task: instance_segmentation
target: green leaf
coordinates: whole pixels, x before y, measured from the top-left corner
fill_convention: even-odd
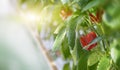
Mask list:
[[[78,37],[75,42],[76,51],[77,55],[77,60],[79,60],[80,56],[85,53],[84,52],[84,51],[80,43],[80,41]]]
[[[58,34],[60,30],[64,25],[62,24],[58,26],[54,32],[54,34]]]
[[[98,62],[93,65],[88,67],[90,68],[87,70],[96,70],[97,68]]]
[[[100,60],[101,56],[101,54],[100,56],[97,52],[93,52],[93,53],[89,55],[88,62],[88,66],[91,66],[95,64]]]
[[[77,70],[87,70],[87,62],[89,53],[87,51],[86,53],[82,54],[80,58],[77,66]]]
[[[68,43],[68,40],[66,36],[62,44],[61,49],[62,54],[63,58],[67,60],[67,59],[71,57],[70,51]]]
[[[97,67],[97,70],[109,70],[110,64],[110,59],[106,57],[102,57]]]
[[[65,36],[66,35],[65,26],[63,26],[60,31],[56,38],[54,43],[53,46],[52,50],[55,51],[59,49]]]
[[[77,60],[77,47],[73,47],[75,48],[72,50],[70,50],[73,60],[73,61],[76,66]]]
[[[93,7],[100,5],[102,3],[104,3],[104,0],[93,0],[87,4],[82,10],[82,12],[83,12]]]
[[[71,64],[67,63],[63,66],[63,70],[70,70],[70,65]]]
[[[76,35],[75,37],[76,33],[75,31],[76,29],[77,21],[80,20],[81,16],[80,17],[74,16],[73,16],[69,18],[71,19],[69,21],[68,19],[67,28],[67,33],[68,39],[68,43],[70,47],[71,50],[72,48],[72,51],[75,45],[75,41]]]
[[[82,47],[81,47],[79,39],[77,38],[75,42],[75,46],[73,50],[71,50],[71,54],[75,65],[79,62],[76,60],[79,60],[81,54],[82,55],[84,53]]]

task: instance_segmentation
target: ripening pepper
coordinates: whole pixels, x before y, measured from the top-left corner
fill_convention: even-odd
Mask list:
[[[98,10],[96,13],[96,15],[94,15],[91,13],[89,13],[89,16],[92,23],[96,23],[101,22],[103,13],[103,10]]]
[[[60,13],[61,18],[64,20],[68,18],[68,17],[72,15],[72,10],[64,8],[63,8]]]
[[[87,35],[83,35],[80,37],[80,42],[83,48],[87,50],[90,50],[93,48],[97,45],[97,43],[94,43],[95,44],[89,45],[97,37],[96,33],[92,31],[87,34]],[[86,46],[88,47],[86,48]],[[89,45],[89,46],[88,45]]]

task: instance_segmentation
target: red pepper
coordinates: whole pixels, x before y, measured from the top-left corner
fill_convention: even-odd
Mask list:
[[[98,22],[98,18],[92,14],[91,13],[89,14],[91,22],[96,23],[94,22]]]
[[[96,15],[94,15],[91,13],[89,14],[91,22],[96,23],[97,22],[101,22],[103,13],[103,10],[98,10],[96,13]]]
[[[64,20],[71,15],[72,15],[72,11],[71,10],[63,9],[62,9],[60,13],[60,15],[62,18]]]
[[[95,32],[91,32],[86,35],[81,36],[80,39],[80,44],[81,42],[83,49],[85,47],[93,41],[97,36]],[[90,50],[96,46],[98,44],[96,43],[93,44],[89,46],[88,45],[88,49],[87,47],[86,50]]]

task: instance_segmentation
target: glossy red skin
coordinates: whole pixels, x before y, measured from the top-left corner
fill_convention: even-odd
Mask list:
[[[82,47],[83,47],[87,46],[90,42],[94,40],[97,36],[95,32],[91,32],[86,35],[84,35],[80,37],[80,41],[82,45]],[[85,50],[90,50],[96,46],[98,44],[96,43],[93,44],[89,46],[90,47]]]

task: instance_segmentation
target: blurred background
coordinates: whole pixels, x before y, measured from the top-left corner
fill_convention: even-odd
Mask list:
[[[54,40],[54,36],[52,36],[53,31],[61,20],[52,22],[55,19],[51,20],[52,14],[50,14],[52,11],[58,9],[56,8],[54,9],[52,5],[49,6],[44,8],[42,2],[41,2],[38,0],[1,0],[0,5],[0,70],[61,70],[65,61],[62,60],[60,53],[60,51],[56,51],[56,53],[53,53],[51,49],[52,49],[53,42]],[[56,16],[60,16],[58,15],[53,15]],[[52,26],[53,30],[51,28]],[[49,9],[49,13],[48,11]],[[51,24],[52,23],[54,24]]]

